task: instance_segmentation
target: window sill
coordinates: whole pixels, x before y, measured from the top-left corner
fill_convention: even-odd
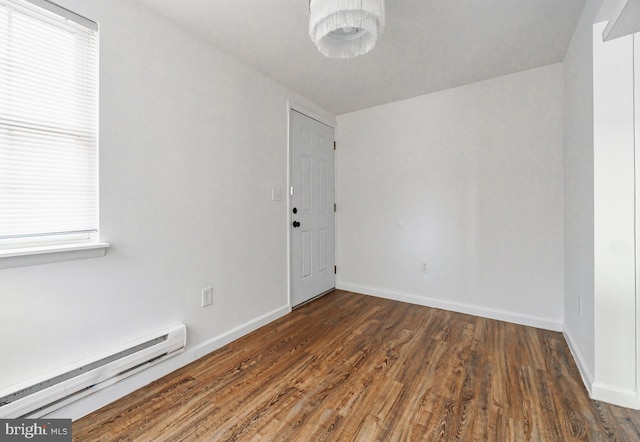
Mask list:
[[[37,265],[84,259],[88,259],[106,256],[106,250],[111,246],[107,243],[86,243],[84,244],[73,244],[35,247],[16,249],[12,249],[0,250],[0,270],[4,269]]]

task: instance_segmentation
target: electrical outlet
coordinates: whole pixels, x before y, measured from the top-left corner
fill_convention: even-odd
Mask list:
[[[427,273],[429,272],[428,268],[428,264],[425,262],[424,261],[421,265],[421,272],[423,273]]]
[[[578,312],[581,317],[583,314],[583,302],[582,297],[579,297],[578,300]]]
[[[202,290],[202,308],[213,305],[213,288],[211,287],[207,287]]]

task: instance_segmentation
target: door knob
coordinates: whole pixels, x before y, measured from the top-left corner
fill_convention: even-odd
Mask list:
[[[293,227],[296,228],[300,227],[301,223],[300,225],[300,222],[296,221],[293,222]]]

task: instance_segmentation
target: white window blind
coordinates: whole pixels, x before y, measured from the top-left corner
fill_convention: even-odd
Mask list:
[[[98,228],[98,166],[97,121],[98,45],[97,24],[43,0],[0,0],[0,245],[44,242],[65,236],[74,240],[94,238]]]

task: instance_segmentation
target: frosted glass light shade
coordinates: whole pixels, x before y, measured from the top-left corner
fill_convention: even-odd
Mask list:
[[[385,15],[384,0],[310,0],[310,13],[309,34],[321,53],[330,58],[350,58],[365,54],[372,50],[378,39],[384,31],[385,23]]]

